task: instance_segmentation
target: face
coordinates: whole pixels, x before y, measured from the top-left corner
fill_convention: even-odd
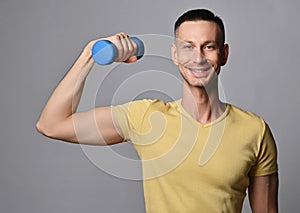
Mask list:
[[[208,86],[212,83],[217,81],[217,75],[219,74],[221,67],[226,64],[228,53],[228,45],[221,42],[221,33],[216,23],[208,21],[204,21],[188,21],[181,24],[177,30],[176,37],[176,42],[172,46],[172,55],[174,63],[178,66],[180,72],[183,77],[185,82],[194,87],[204,87]]]

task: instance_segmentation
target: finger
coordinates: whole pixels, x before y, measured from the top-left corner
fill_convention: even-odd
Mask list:
[[[128,55],[127,59],[132,56],[135,55],[135,49],[134,44],[136,43],[132,41],[128,35],[125,39],[127,44],[128,50]]]
[[[136,43],[135,44],[134,40],[130,39],[130,43],[131,43],[133,49],[132,50],[132,55],[136,55],[138,47]]]
[[[114,60],[118,62],[123,61],[121,60],[123,57],[124,53],[124,49],[121,41],[123,36],[122,37],[121,33],[115,35],[113,40],[114,40],[113,42],[117,49],[118,55],[116,59]]]
[[[122,32],[121,34],[120,32],[121,37],[120,42],[121,40],[121,44],[123,48],[123,54],[121,58],[120,56],[120,60],[123,61],[127,60],[130,56],[131,52],[130,54],[129,46],[128,35]]]

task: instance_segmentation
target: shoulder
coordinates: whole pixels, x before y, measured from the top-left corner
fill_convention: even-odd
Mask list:
[[[126,103],[131,112],[136,113],[142,112],[144,113],[148,111],[159,111],[163,112],[167,111],[171,108],[175,108],[176,106],[175,101],[173,102],[166,102],[162,100],[156,99],[145,99],[141,100],[137,100]]]
[[[231,105],[229,116],[233,128],[232,129],[236,132],[240,132],[243,136],[245,138],[254,145],[254,149],[257,157],[260,153],[262,155],[267,152],[266,156],[271,156],[272,155],[275,160],[276,158],[276,146],[275,141],[270,128],[266,121],[261,117],[256,114]]]
[[[230,120],[234,123],[238,125],[242,128],[252,130],[250,131],[256,130],[262,133],[265,131],[266,127],[266,123],[264,119],[256,114],[252,112],[245,110],[233,105],[229,104],[230,108],[229,115]]]
[[[137,100],[131,101],[121,105],[113,106],[113,110],[117,113],[120,113],[125,114],[129,117],[133,117],[138,118],[144,117],[154,112],[160,112],[165,113],[171,110],[172,109],[176,109],[177,107],[176,101],[170,102],[166,102],[162,100],[156,99],[144,99],[142,100]]]
[[[128,124],[132,129],[139,130],[144,128],[145,126],[149,125],[149,119],[152,118],[157,118],[161,119],[161,115],[165,115],[169,113],[175,109],[176,111],[176,106],[175,101],[173,102],[166,102],[161,100],[155,99],[145,99],[141,100],[136,100],[120,105],[114,106],[113,109],[115,115],[117,119],[120,123],[128,123]]]
[[[230,107],[230,112],[231,116],[232,116],[237,119],[245,120],[245,121],[262,122],[263,120],[264,119],[253,112],[242,109],[234,105],[230,104],[228,104]]]

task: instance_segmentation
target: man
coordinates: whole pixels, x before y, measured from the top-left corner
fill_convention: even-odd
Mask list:
[[[91,49],[95,41],[91,41],[85,48],[73,66],[54,91],[43,111],[37,124],[37,130],[49,137],[76,143],[98,145],[109,145],[131,140],[142,161],[144,182],[144,193],[147,212],[241,212],[244,198],[248,188],[250,204],[253,212],[277,212],[278,175],[276,146],[270,130],[265,122],[257,116],[249,112],[244,111],[230,104],[221,102],[218,92],[218,76],[222,66],[226,64],[230,47],[225,42],[224,26],[221,19],[208,10],[199,9],[189,11],[182,15],[175,23],[175,42],[171,47],[173,61],[178,67],[183,79],[183,88],[182,99],[168,103],[158,100],[144,100],[134,101],[118,106],[99,107],[86,112],[76,112],[80,99],[86,78],[94,64],[91,54]],[[117,62],[125,61],[131,63],[137,60],[135,53],[138,47],[124,32],[103,39],[109,40],[117,46],[118,54]]]

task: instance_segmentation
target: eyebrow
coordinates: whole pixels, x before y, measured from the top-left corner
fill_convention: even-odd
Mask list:
[[[208,40],[203,43],[217,43],[217,41],[213,40]],[[193,41],[185,40],[181,40],[188,43],[195,43]]]
[[[194,44],[194,42],[193,41],[185,40],[177,39],[177,41],[179,41],[181,43],[185,43]],[[213,43],[218,44],[218,42],[214,40],[208,40],[203,43],[204,45],[209,43]]]

